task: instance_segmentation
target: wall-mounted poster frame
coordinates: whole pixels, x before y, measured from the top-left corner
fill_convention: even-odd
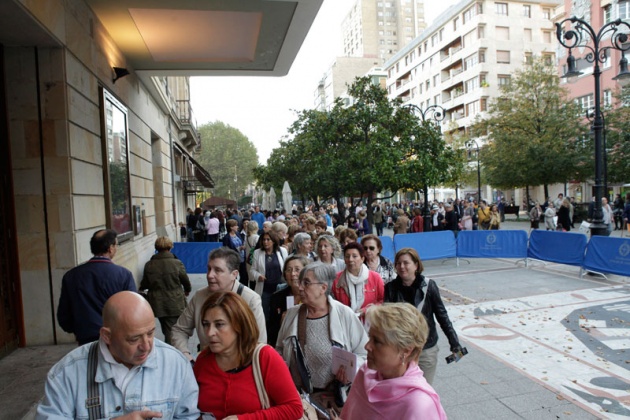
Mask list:
[[[122,242],[131,239],[134,234],[132,216],[130,185],[129,153],[128,116],[127,108],[108,91],[101,86],[101,128],[106,215],[107,227],[115,230],[118,234],[118,241]]]

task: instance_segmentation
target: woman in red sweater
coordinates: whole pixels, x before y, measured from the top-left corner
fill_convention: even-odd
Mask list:
[[[301,418],[303,413],[302,403],[286,364],[278,353],[271,346],[265,346],[260,353],[260,364],[263,380],[270,402],[270,409],[262,410],[252,370],[252,357],[257,344],[256,339],[259,335],[257,324],[252,311],[241,297],[232,292],[216,292],[208,297],[201,310],[204,332],[208,338],[209,344],[199,355],[193,368],[199,387],[199,398],[198,407],[204,413],[212,413],[218,420],[225,419],[284,419],[289,420]]]
[[[384,283],[381,277],[377,272],[369,270],[365,263],[366,254],[363,246],[359,243],[355,242],[351,242],[344,247],[344,260],[347,268],[343,271],[339,272],[333,284],[332,291],[333,297],[338,301],[348,306],[356,313],[363,315],[367,307],[374,304],[382,304],[384,299]]]

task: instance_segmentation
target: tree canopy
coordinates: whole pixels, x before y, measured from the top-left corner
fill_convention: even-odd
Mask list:
[[[231,199],[236,195],[237,197],[243,194],[246,188],[254,179],[253,171],[258,163],[257,149],[253,144],[241,131],[222,122],[218,121],[206,124],[199,127],[202,145],[200,154],[197,159],[201,166],[209,172],[215,182],[214,195]]]
[[[628,182],[628,178],[630,171],[630,86],[625,86],[615,97],[618,106],[613,110],[607,112],[605,129],[606,137],[608,183],[619,183]]]
[[[500,188],[517,188],[540,185],[544,185],[546,196],[548,184],[584,180],[588,174],[592,174],[592,158],[588,158],[593,149],[584,124],[584,113],[579,106],[569,99],[565,90],[560,86],[556,68],[546,63],[541,59],[537,59],[515,73],[510,84],[502,86],[500,96],[490,104],[487,119],[478,120],[474,128],[475,134],[487,134],[489,142],[483,148],[481,159],[486,178],[491,184]]]
[[[256,178],[265,188],[280,187],[284,181],[288,180],[295,194],[310,198],[317,203],[318,197],[322,199],[334,198],[341,207],[341,197],[366,197],[368,202],[368,216],[371,220],[371,203],[376,200],[377,193],[396,191],[402,188],[419,189],[427,185],[438,185],[453,177],[452,166],[457,163],[452,149],[444,143],[438,128],[433,123],[424,123],[398,100],[388,100],[386,91],[367,77],[357,78],[349,88],[349,105],[339,98],[330,111],[305,110],[298,113],[298,118],[289,129],[290,139],[282,141],[279,148],[274,149],[266,166],[257,167]]]

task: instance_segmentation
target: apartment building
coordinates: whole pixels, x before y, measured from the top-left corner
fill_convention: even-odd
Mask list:
[[[388,73],[387,88],[390,97],[402,99],[404,103],[414,104],[424,109],[431,105],[441,105],[445,110],[445,117],[441,124],[443,132],[465,131],[474,121],[476,117],[486,111],[490,100],[499,95],[500,86],[509,83],[513,73],[535,56],[542,56],[551,63],[555,63],[557,44],[552,20],[554,11],[559,4],[557,0],[531,1],[492,1],[464,0],[448,9],[424,32],[385,63],[385,68]]]
[[[404,46],[410,42],[420,34],[426,26],[424,15],[424,0],[357,0],[348,13],[342,23],[343,52],[346,57],[362,57],[377,58],[380,64],[384,63]]]
[[[619,18],[630,23],[630,0],[603,0],[595,3],[589,0],[565,0],[556,10],[556,21],[559,22],[566,18],[576,16],[585,20],[597,31],[605,25]],[[585,57],[589,50],[575,49],[572,54],[576,59],[576,69],[583,73],[577,77],[571,79],[570,84],[566,79],[562,79],[563,86],[568,90],[570,95],[581,105],[585,112],[594,107],[594,90],[593,63],[589,63]],[[601,86],[600,99],[603,107],[613,106],[613,93],[621,88],[621,84],[625,82],[612,79],[619,74],[620,69],[619,64],[621,57],[621,52],[617,50],[607,50],[605,63],[600,63],[601,77]],[[561,46],[558,51],[558,63],[560,76],[566,73],[566,59],[568,55],[568,50]],[[602,42],[602,47],[610,45],[610,37]],[[565,30],[569,30],[570,26],[566,23]]]

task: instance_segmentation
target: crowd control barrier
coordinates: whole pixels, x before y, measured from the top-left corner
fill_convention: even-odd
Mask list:
[[[457,242],[457,257],[480,258],[527,258],[527,234],[525,231],[507,230],[478,230],[476,231],[462,231],[458,233]]]
[[[207,268],[208,256],[211,251],[222,246],[222,242],[175,242],[171,252],[177,256],[183,263],[188,274],[207,273]]]
[[[530,234],[527,256],[535,259],[554,262],[568,265],[579,266],[583,264],[587,241],[586,235],[554,231],[534,230]]]
[[[624,276],[630,276],[630,238],[614,238],[602,236],[593,236],[589,241],[583,263],[582,268],[591,271],[605,273],[611,273]]]
[[[393,237],[394,250],[398,251],[403,248],[409,247],[416,250],[422,260],[429,260],[451,258],[455,258],[457,249],[454,233],[451,231],[440,231],[436,232],[426,232],[420,233],[398,234]]]
[[[380,236],[379,238],[381,242],[383,248],[380,254],[382,256],[389,259],[393,264],[396,252],[392,238],[388,236]]]

